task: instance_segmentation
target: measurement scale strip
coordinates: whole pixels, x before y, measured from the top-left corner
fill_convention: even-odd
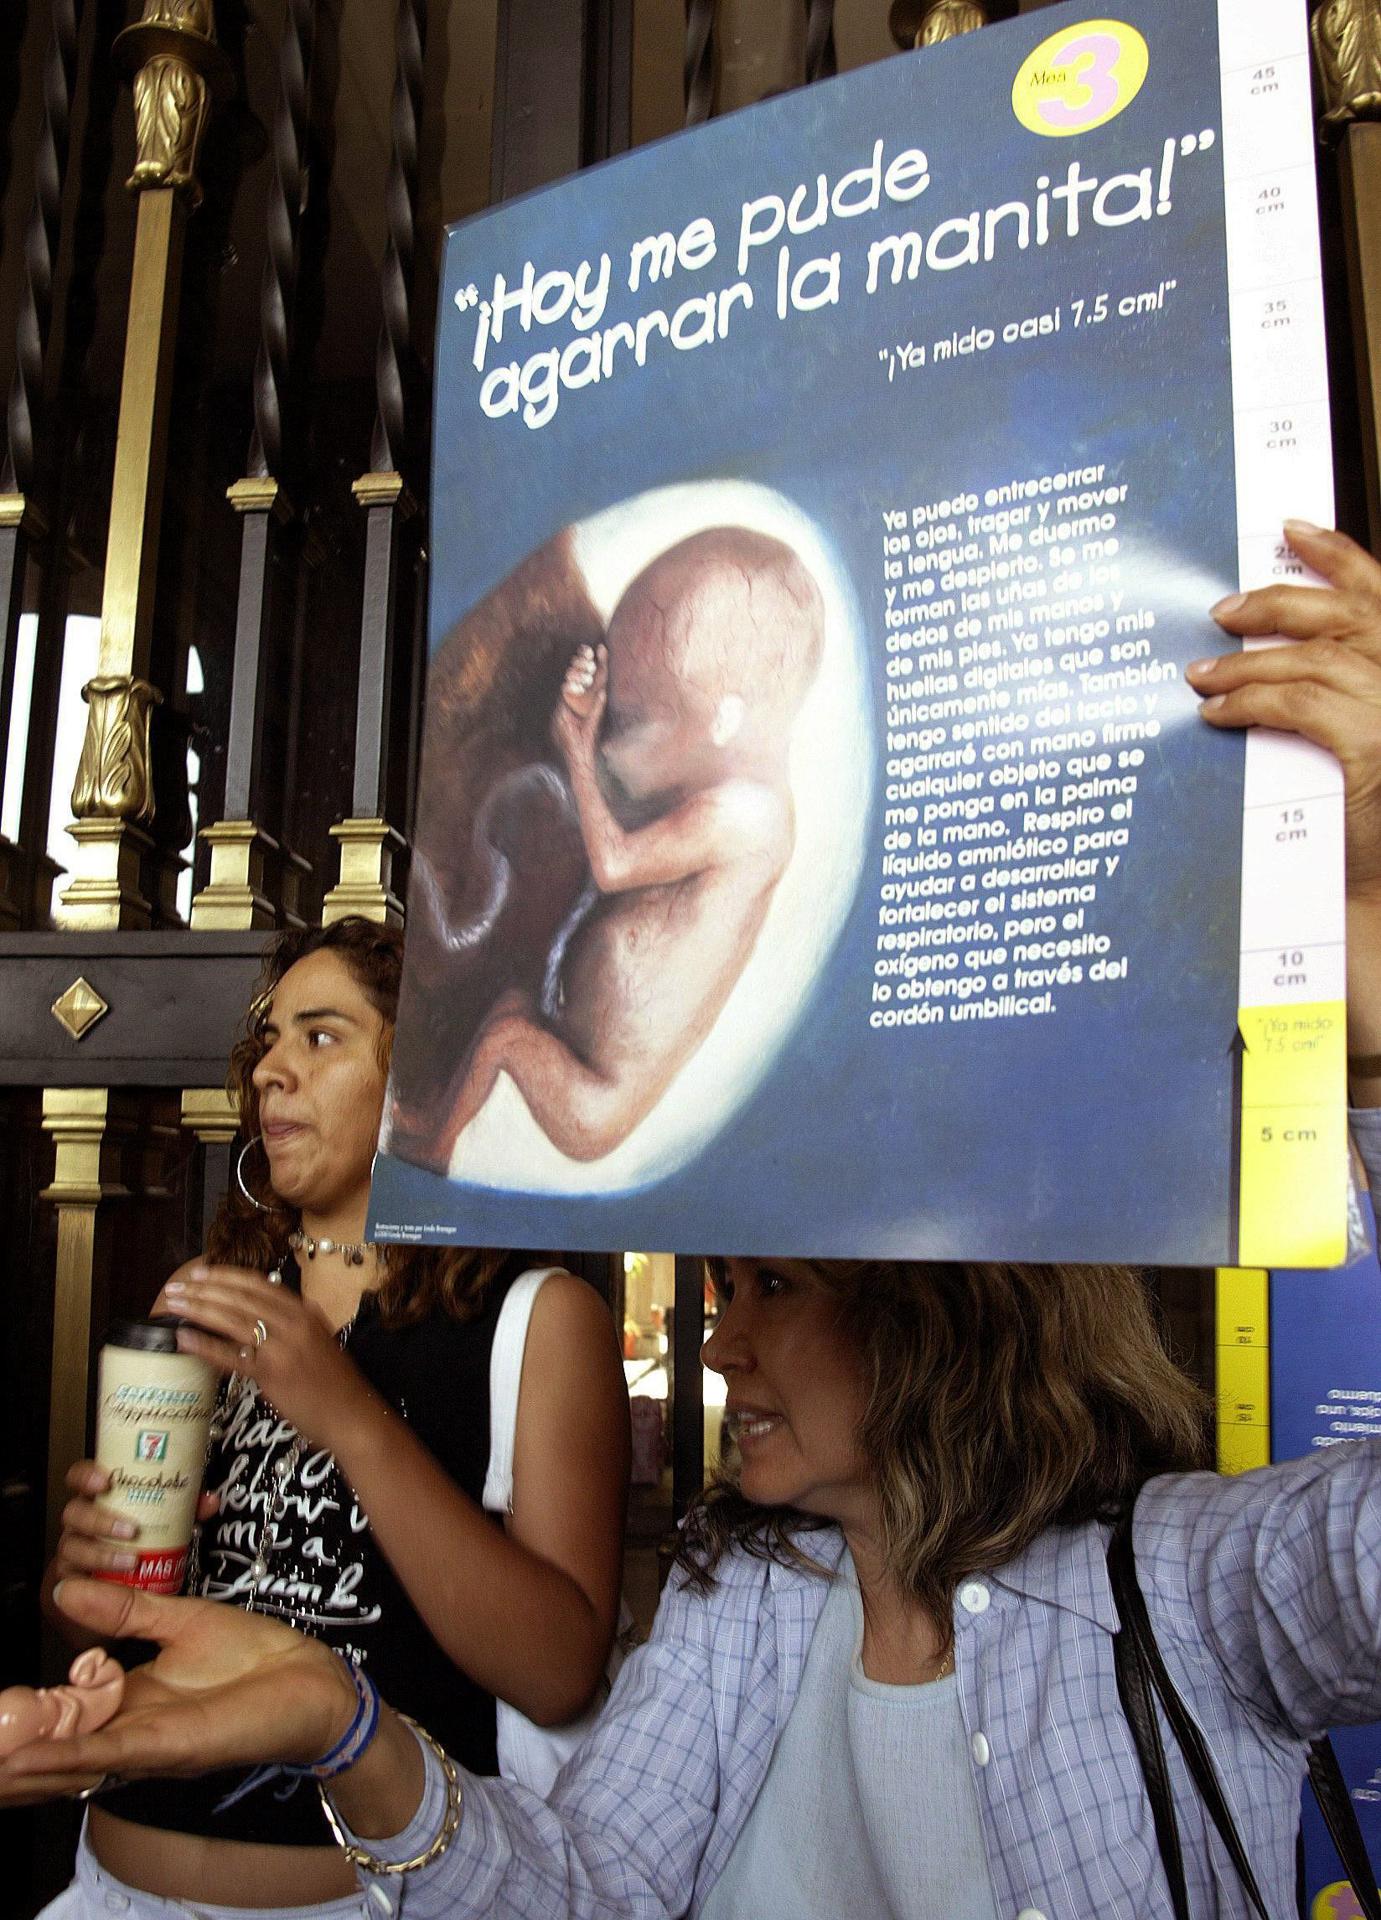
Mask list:
[[[1302,764],[1298,743],[1253,729],[1245,746],[1239,1012],[1241,1043],[1241,1138],[1238,1260],[1247,1268],[1337,1264],[1346,1246],[1345,1018],[1343,999],[1341,773],[1327,755]],[[1245,591],[1277,580],[1308,581],[1280,534],[1282,520],[1295,515],[1331,525],[1334,513],[1320,278],[1306,18],[1289,0],[1219,0],[1229,305],[1233,326],[1233,407],[1238,494],[1239,586]],[[1220,1396],[1220,1439],[1227,1410]]]

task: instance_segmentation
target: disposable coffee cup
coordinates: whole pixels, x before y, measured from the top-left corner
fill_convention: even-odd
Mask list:
[[[216,1398],[217,1376],[208,1364],[176,1349],[177,1318],[163,1315],[149,1320],[115,1321],[100,1354],[96,1459],[110,1475],[110,1489],[97,1497],[97,1505],[137,1526],[138,1534],[128,1547],[138,1561],[132,1570],[105,1569],[96,1577],[159,1594],[178,1594],[183,1583],[206,1458],[208,1434]]]

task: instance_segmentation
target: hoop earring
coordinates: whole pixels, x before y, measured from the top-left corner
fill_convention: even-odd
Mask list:
[[[243,1163],[246,1155],[262,1141],[262,1135],[256,1135],[245,1143],[236,1159],[235,1168],[235,1180],[242,1194],[256,1209],[273,1213],[285,1211],[283,1208],[266,1203],[258,1199],[249,1188],[243,1175]]]

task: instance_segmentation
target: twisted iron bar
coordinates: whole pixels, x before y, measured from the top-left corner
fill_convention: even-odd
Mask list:
[[[684,75],[686,126],[701,124],[711,119],[714,105],[715,57],[715,0],[687,0]]]
[[[273,174],[270,182],[266,226],[266,256],[261,285],[260,318],[261,334],[253,385],[254,422],[246,468],[249,476],[280,478],[283,446],[283,402],[289,376],[292,315],[299,267],[299,235],[307,188],[306,144],[310,107],[310,74],[315,32],[316,0],[289,0],[279,54],[280,88],[273,133]]]
[[[28,26],[29,12],[28,0],[12,0],[8,10],[0,14],[0,128],[4,129],[0,137],[0,259],[5,256],[5,203],[10,179],[15,163],[16,136],[21,118],[19,108],[22,78],[22,53]]]
[[[0,492],[27,492],[33,484],[52,307],[54,264],[60,233],[64,178],[68,154],[71,100],[77,59],[79,26],[83,0],[52,0],[50,36],[43,72],[43,114],[35,161],[35,194],[25,234],[25,274],[16,327],[16,356],[6,415],[7,440],[5,460],[0,471]]]
[[[407,409],[406,403],[412,356],[411,292],[415,246],[419,129],[423,84],[423,47],[426,28],[426,0],[399,0],[397,23],[397,63],[391,113],[392,155],[386,194],[388,236],[381,276],[382,321],[376,355],[377,410],[371,443],[371,465],[373,472],[400,472],[404,456]]]
[[[834,31],[835,0],[806,0],[805,77],[807,84],[837,75],[838,63]]]

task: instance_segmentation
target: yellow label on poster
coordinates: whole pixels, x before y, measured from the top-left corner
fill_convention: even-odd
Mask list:
[[[1331,1268],[1346,1259],[1346,1195],[1347,1161],[1346,1115],[1343,1107],[1243,1107],[1238,1258],[1244,1263],[1269,1267]]]
[[[1100,18],[1080,22],[1048,37],[1026,58],[1013,85],[1012,103],[1017,119],[1030,131],[1048,137],[1067,137],[1091,130],[1113,119],[1137,96],[1148,74],[1149,55],[1146,41],[1135,28],[1121,21]]]
[[[1345,1097],[1345,1008],[1341,1000],[1240,1008],[1239,1027],[1243,1040],[1239,1259],[1243,1265],[1270,1267],[1332,1267],[1346,1258],[1347,1157]]]
[[[1343,1105],[1345,1098],[1345,1056],[1346,1010],[1342,1000],[1241,1008],[1238,1023],[1244,1044],[1242,1088],[1242,1108],[1287,1105]]]

